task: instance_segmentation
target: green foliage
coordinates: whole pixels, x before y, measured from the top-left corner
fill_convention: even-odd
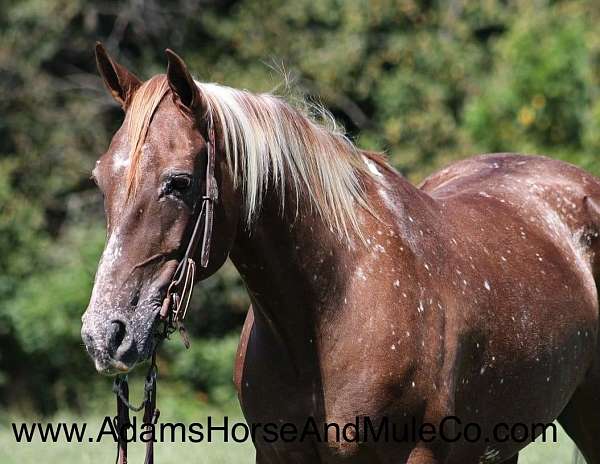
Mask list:
[[[84,230],[78,229],[71,230],[71,236],[65,237],[62,241],[54,243],[54,249],[50,252],[48,268],[37,273],[32,277],[24,281],[15,297],[7,309],[7,313],[13,325],[17,338],[22,341],[22,349],[28,353],[50,353],[54,356],[67,358],[58,360],[62,365],[73,353],[69,350],[55,350],[67,341],[76,341],[79,336],[79,330],[73,322],[81,317],[82,308],[86,307],[90,296],[93,277],[100,253],[104,244],[104,233],[101,227],[91,227]],[[73,351],[79,347],[72,346]]]
[[[234,395],[234,391],[232,387],[232,376],[239,334],[230,334],[223,337],[194,340],[189,350],[185,350],[182,343],[172,343],[165,347],[172,360],[170,365],[169,376],[184,381],[193,388],[207,393],[210,400],[222,403],[232,399]]]
[[[451,161],[480,152],[502,150],[544,153],[568,160],[600,175],[600,95],[600,39],[596,31],[598,13],[593,0],[540,2],[490,0],[483,2],[428,2],[384,0],[370,1],[252,0],[212,1],[92,2],[88,0],[3,1],[0,20],[0,401],[49,412],[63,405],[82,407],[106,382],[97,378],[79,340],[80,316],[86,306],[104,237],[101,200],[87,176],[122,120],[122,113],[103,89],[95,73],[93,42],[101,39],[118,59],[143,78],[165,70],[164,48],[171,47],[182,55],[198,78],[257,91],[271,91],[318,100],[328,107],[362,147],[387,151],[391,161],[414,181]],[[219,402],[232,398],[231,370],[236,340],[249,301],[239,277],[230,264],[197,289],[188,326],[194,340],[191,353],[181,354],[178,342],[169,344],[161,360],[161,373],[176,391],[198,390],[203,401]]]
[[[511,32],[498,41],[495,48],[499,58],[491,76],[485,81],[481,95],[474,97],[466,113],[466,127],[480,146],[496,151],[515,150],[515,146],[531,147],[543,151],[555,151],[561,148],[582,149],[583,118],[589,105],[593,83],[589,79],[589,56],[585,40],[585,23],[578,13],[566,17],[561,10],[557,8],[542,16],[526,11],[514,24]]]

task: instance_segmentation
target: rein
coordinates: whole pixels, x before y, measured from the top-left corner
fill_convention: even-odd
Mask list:
[[[118,440],[116,463],[127,464],[127,442],[126,429],[130,426],[129,411],[138,412],[144,409],[143,427],[154,427],[161,413],[156,407],[156,399],[158,370],[156,362],[156,355],[160,343],[175,331],[179,332],[187,349],[191,345],[183,322],[189,306],[193,292],[196,264],[193,258],[200,242],[200,225],[204,221],[201,245],[200,264],[203,269],[208,266],[213,225],[214,205],[218,198],[218,187],[214,176],[215,162],[215,134],[211,116],[208,127],[207,160],[205,183],[205,192],[201,199],[202,205],[197,217],[185,252],[177,267],[170,283],[158,317],[163,323],[163,330],[157,334],[151,357],[151,364],[146,375],[143,400],[139,406],[132,405],[129,401],[129,391],[127,375],[115,377],[113,388],[117,401],[117,415],[115,419]],[[144,464],[154,464],[154,432],[151,439],[146,442],[146,451]]]

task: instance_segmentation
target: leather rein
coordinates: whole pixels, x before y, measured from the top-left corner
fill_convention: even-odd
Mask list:
[[[213,225],[214,205],[218,198],[218,188],[214,174],[215,166],[215,136],[212,118],[209,115],[207,153],[207,162],[205,182],[205,192],[201,199],[201,208],[197,215],[185,253],[179,262],[168,288],[158,317],[163,323],[163,330],[156,334],[156,339],[151,357],[151,364],[146,375],[143,400],[139,406],[132,405],[129,401],[129,391],[127,375],[115,377],[113,388],[117,401],[117,414],[114,423],[118,440],[116,463],[127,464],[127,439],[126,432],[130,425],[129,410],[136,412],[144,410],[143,427],[153,427],[157,422],[160,413],[156,406],[157,378],[156,352],[161,342],[175,331],[179,331],[186,347],[190,346],[189,339],[182,322],[187,312],[193,292],[196,264],[193,258],[201,240],[200,264],[203,269],[208,266]],[[154,432],[152,438],[146,442],[146,451],[144,464],[154,464]],[[199,233],[203,222],[202,235]],[[194,206],[195,213],[198,202]]]

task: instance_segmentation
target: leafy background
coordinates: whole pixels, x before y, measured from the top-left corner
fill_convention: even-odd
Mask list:
[[[171,47],[184,57],[197,78],[256,91],[300,94],[327,106],[361,147],[385,151],[394,165],[414,182],[449,162],[481,152],[504,151],[543,153],[575,163],[600,175],[600,94],[600,35],[596,33],[600,14],[596,1],[404,0],[176,0],[172,1],[0,0],[0,406],[23,414],[50,415],[65,409],[77,414],[102,405],[110,382],[97,376],[83,349],[79,336],[81,314],[86,306],[105,231],[100,198],[89,179],[90,170],[123,118],[94,71],[93,43],[100,39],[118,60],[144,78],[165,70],[164,48]],[[205,405],[226,403],[234,398],[230,374],[237,337],[248,303],[241,281],[230,264],[197,290],[188,324],[194,339],[192,353],[183,354],[176,340],[161,355],[161,372],[171,390]]]

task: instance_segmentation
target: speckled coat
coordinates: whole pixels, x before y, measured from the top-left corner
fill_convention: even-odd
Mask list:
[[[96,50],[99,70],[108,89],[125,110],[126,120],[92,173],[104,195],[109,236],[82,328],[83,340],[100,373],[127,372],[152,353],[158,315],[173,273],[184,250],[206,166],[206,114],[214,116],[217,139],[215,173],[219,189],[208,268],[197,273],[199,279],[212,275],[230,256],[246,284],[252,301],[236,357],[235,380],[247,422],[304,425],[310,416],[318,423],[351,423],[359,416],[376,422],[383,417],[398,425],[440,424],[450,415],[479,425],[484,438],[499,424],[531,424],[559,419],[591,464],[600,464],[600,387],[597,284],[599,274],[600,181],[574,166],[541,157],[501,154],[477,157],[451,165],[415,188],[377,156],[359,151],[342,136],[322,128],[272,96],[256,96],[230,88],[195,83],[180,57],[168,50],[168,72],[144,83],[110,58],[100,44]],[[257,437],[257,464],[370,463],[447,464],[517,462],[517,452],[526,444],[515,440],[446,441],[438,438],[403,441],[275,441]],[[235,161],[245,165],[245,189],[237,186],[225,148],[231,140],[247,149]],[[351,218],[364,237],[340,238],[324,218]],[[295,176],[297,190],[282,181],[286,166]],[[365,204],[357,201],[355,176],[364,186]],[[126,194],[130,179],[137,179],[139,190],[132,199]],[[253,216],[252,225],[240,218],[244,214]],[[245,144],[233,135],[238,128]]]
[[[266,207],[252,236],[239,236],[231,256],[247,283],[253,303],[243,331],[236,366],[236,381],[244,412],[249,422],[293,421],[301,428],[307,415],[341,424],[355,421],[355,416],[386,417],[398,423],[438,423],[446,416],[456,415],[463,422],[480,423],[485,438],[499,422],[530,424],[558,419],[579,445],[591,464],[600,462],[600,415],[596,407],[600,398],[598,362],[598,297],[596,288],[600,181],[576,167],[542,157],[499,154],[476,157],[453,165],[427,179],[418,189],[376,159],[365,158],[377,181],[367,186],[378,218],[364,213],[362,220],[368,235],[368,248],[350,251],[337,243],[308,216],[293,223]],[[439,463],[516,462],[516,454],[525,444],[512,442],[443,443],[334,443],[257,443],[257,463]]]

